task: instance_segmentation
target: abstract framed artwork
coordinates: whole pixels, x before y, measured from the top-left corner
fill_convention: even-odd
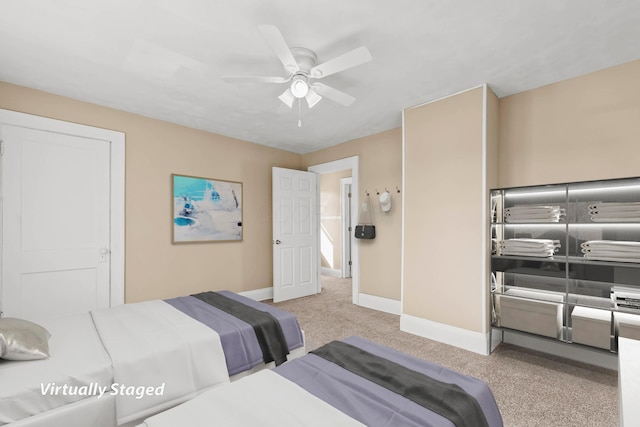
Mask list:
[[[173,243],[216,242],[243,241],[243,223],[242,182],[237,182],[182,175],[172,174],[173,236]]]

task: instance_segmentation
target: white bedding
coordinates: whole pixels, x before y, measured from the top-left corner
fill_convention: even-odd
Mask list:
[[[95,329],[90,315],[86,313],[40,323],[52,334],[49,343],[51,357],[47,359],[28,361],[0,361],[0,425],[6,424],[76,402],[85,399],[87,395],[65,393],[61,388],[56,394],[53,385],[57,386],[80,387],[95,384],[108,387],[112,384],[113,378],[110,360],[103,347]],[[47,392],[42,392],[48,387]]]
[[[208,391],[172,410],[147,419],[141,426],[152,427],[165,427],[207,425],[234,427],[256,426],[265,427],[286,427],[315,426],[319,427],[334,426],[347,427],[364,425],[343,413],[280,375],[269,370],[264,370],[245,378],[241,379],[226,386]],[[251,402],[250,411],[247,407],[247,402]],[[210,403],[215,402],[215,407]]]
[[[50,346],[51,358],[33,361],[0,361],[0,426],[11,423],[17,427],[46,427],[54,425],[89,425],[98,427],[131,426],[156,413],[183,402],[209,389],[229,382],[228,372],[219,336],[214,330],[160,300],[118,306],[85,314],[65,317],[40,323],[51,332]],[[162,385],[162,396],[145,393],[143,399],[112,392],[114,383],[118,392],[123,390],[136,392],[142,387],[152,387],[153,391]],[[233,375],[231,381],[265,368],[273,367],[273,362]],[[84,393],[67,393],[56,387],[84,387]],[[304,356],[304,345],[289,354],[288,359]],[[105,393],[97,399],[101,388]]]
[[[115,394],[118,425],[153,414],[187,400],[206,389],[229,382],[225,359],[218,333],[162,301],[156,300],[118,306],[92,312],[96,328],[113,363],[114,381],[119,392]],[[141,397],[126,394],[140,387],[152,387],[154,391]],[[162,395],[155,395],[157,389]]]

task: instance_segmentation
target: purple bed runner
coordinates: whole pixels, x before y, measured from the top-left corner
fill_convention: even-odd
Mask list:
[[[303,358],[295,359],[275,369],[276,372],[353,418],[368,426],[377,427],[415,427],[419,426],[448,427],[456,426],[452,421],[382,386],[372,382],[325,359],[313,354],[308,354]],[[386,359],[441,382],[456,384],[476,400],[483,412],[486,420],[467,420],[466,425],[488,425],[492,427],[503,427],[502,418],[492,393],[487,384],[477,379],[463,375],[440,366],[379,345],[359,337],[351,337],[342,341],[379,357]]]
[[[229,375],[234,375],[264,363],[263,356],[256,334],[252,326],[244,321],[234,316],[214,307],[199,299],[192,296],[187,296],[164,300],[170,305],[215,330],[220,336],[221,342],[225,355]],[[282,329],[289,351],[301,347],[303,343],[302,333],[296,318],[293,314],[287,312],[229,291],[220,291],[219,294],[261,311],[265,311],[277,319]]]

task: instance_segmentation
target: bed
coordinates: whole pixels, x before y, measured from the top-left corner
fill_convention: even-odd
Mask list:
[[[214,424],[229,427],[254,425],[279,427],[288,426],[360,426],[411,427],[420,426],[449,427],[482,426],[499,427],[503,425],[501,415],[493,395],[487,384],[477,379],[460,374],[440,366],[390,349],[359,337],[351,337],[341,341],[333,342],[272,370],[263,371],[228,385],[208,391],[181,405],[147,419],[140,427],[167,427],[179,425],[202,427]]]
[[[201,393],[265,368],[281,364],[286,360],[305,355],[304,339],[296,318],[291,314],[271,306],[228,291],[209,292],[166,300],[156,300],[123,305],[40,323],[52,335],[48,341],[50,357],[45,359],[22,361],[0,360],[0,425],[9,424],[16,427],[34,427],[56,425],[122,426],[138,424],[144,418],[177,405]]]

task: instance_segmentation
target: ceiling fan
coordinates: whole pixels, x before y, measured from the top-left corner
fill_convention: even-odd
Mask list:
[[[323,78],[367,62],[373,58],[366,47],[360,47],[321,64],[317,64],[317,58],[314,52],[306,48],[295,47],[289,48],[278,28],[272,25],[259,25],[258,28],[263,37],[284,66],[287,76],[283,77],[239,76],[224,76],[223,79],[230,82],[254,82],[275,83],[279,84],[290,83],[288,87],[278,98],[291,109],[296,99],[306,99],[310,109],[324,97],[345,106],[351,105],[355,100],[353,96],[317,81]]]

